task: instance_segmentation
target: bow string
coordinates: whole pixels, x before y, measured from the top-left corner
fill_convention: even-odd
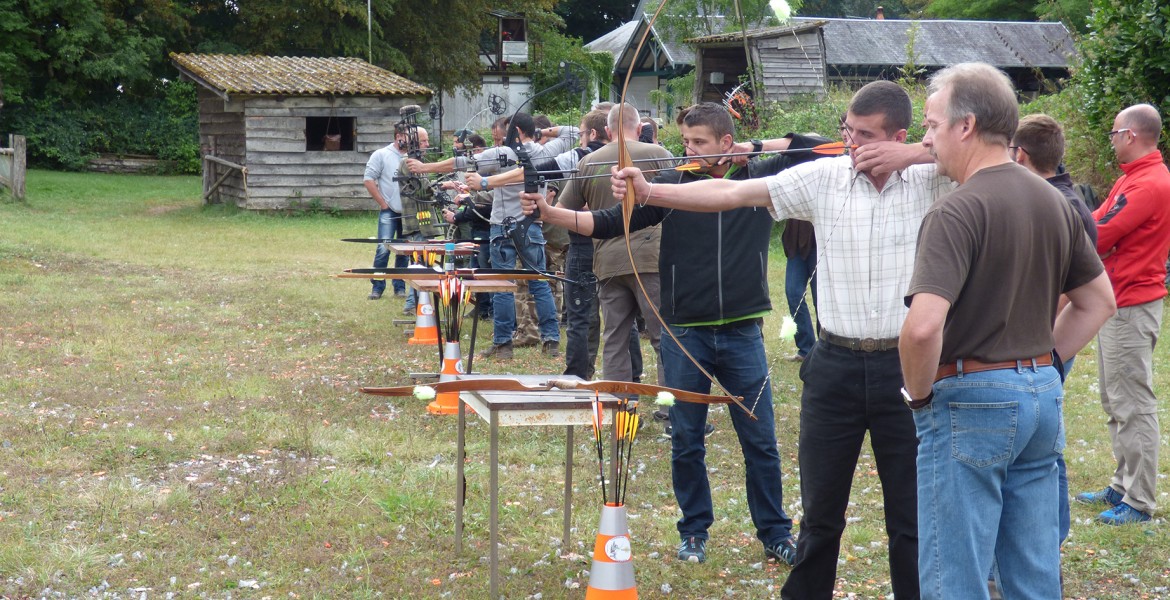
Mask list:
[[[663,0],[649,20],[633,55],[630,67],[626,74],[619,100],[617,138],[618,149],[617,168],[622,169],[634,166],[625,137],[624,114],[628,89],[638,56],[645,45],[656,21],[664,9],[667,0]],[[662,316],[654,301],[648,303],[654,316],[668,335],[692,364],[719,390],[729,399],[746,412],[753,420],[757,419],[753,412],[758,401],[750,409],[742,403],[742,398],[733,395],[705,368],[700,364],[675,335]],[[640,290],[646,298],[651,299],[637,269],[632,244],[630,225],[636,199],[633,185],[628,185],[621,203],[625,242],[631,265],[631,271]]]

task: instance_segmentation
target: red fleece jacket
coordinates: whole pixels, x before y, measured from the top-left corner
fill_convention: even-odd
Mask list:
[[[1114,185],[1105,202],[1093,213],[1098,229],[1098,250],[1113,287],[1118,307],[1138,305],[1165,297],[1168,292],[1165,284],[1167,255],[1170,250],[1170,174],[1158,150],[1131,162],[1120,165],[1123,174]]]

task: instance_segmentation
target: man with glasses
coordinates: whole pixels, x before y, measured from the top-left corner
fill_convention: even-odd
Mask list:
[[[1096,245],[1112,284],[1118,308],[1117,314],[1106,322],[1098,335],[1100,393],[1117,465],[1110,484],[1100,491],[1078,494],[1077,502],[1108,505],[1097,519],[1110,526],[1149,521],[1156,506],[1155,484],[1158,470],[1159,431],[1157,399],[1153,391],[1152,358],[1162,320],[1163,298],[1167,295],[1165,262],[1170,244],[1170,174],[1157,147],[1163,123],[1158,111],[1147,103],[1127,107],[1116,116],[1112,130],[1107,134],[1123,172],[1104,202],[1095,212],[1099,237]]]
[[[843,129],[845,144],[856,147],[851,155],[801,164],[766,178],[741,181],[714,179],[679,185],[655,184],[652,188],[627,168],[613,177],[614,195],[623,195],[631,181],[639,202],[687,211],[716,212],[741,207],[767,207],[774,219],[796,218],[813,222],[818,244],[818,319],[823,327],[820,338],[802,364],[800,374],[804,385],[801,400],[799,452],[803,517],[794,567],[780,594],[792,600],[827,600],[833,597],[840,546],[852,482],[863,440],[868,432],[882,485],[893,594],[897,600],[919,598],[916,461],[917,440],[910,410],[904,403],[897,337],[907,311],[902,298],[910,282],[919,224],[929,205],[954,186],[930,164],[906,166],[908,162],[931,160],[921,149],[903,145],[913,113],[909,95],[895,83],[876,80],[860,89],[850,101]],[[762,145],[765,151],[777,149],[770,140]],[[900,164],[887,155],[908,159]]]

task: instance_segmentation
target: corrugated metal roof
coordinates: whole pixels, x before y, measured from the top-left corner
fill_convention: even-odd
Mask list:
[[[853,65],[882,66],[906,64],[910,28],[917,25],[914,42],[915,64],[924,67],[941,67],[964,62],[981,61],[1003,68],[1018,67],[1067,68],[1077,54],[1072,38],[1062,23],[965,21],[953,20],[904,20],[846,19],[803,17],[793,18],[794,22],[823,21],[827,63],[833,65]]]
[[[170,53],[170,58],[179,69],[199,82],[224,94],[269,95],[433,95],[430,89],[358,58],[283,57],[247,55]]]
[[[723,43],[740,41],[745,37],[751,39],[764,38],[803,32],[809,30],[815,29],[825,21],[818,20],[814,21],[798,23],[781,26],[751,29],[742,34],[734,31],[684,40],[686,44]]]

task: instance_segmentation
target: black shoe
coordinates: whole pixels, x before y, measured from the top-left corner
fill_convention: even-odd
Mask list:
[[[561,354],[559,350],[559,342],[555,340],[547,340],[542,343],[542,354],[547,357],[556,358],[560,356]]]
[[[668,422],[670,421],[669,412],[666,410],[659,408],[652,413],[653,419],[657,421]]]
[[[383,294],[383,292],[379,291],[371,291],[367,298],[370,300],[377,300],[381,298]]]
[[[689,537],[682,540],[678,548],[677,557],[681,561],[702,563],[706,560],[705,545],[706,540],[695,537]]]
[[[402,297],[406,296],[406,294],[405,290],[395,290],[394,292],[394,296],[397,297]]]
[[[793,566],[795,562],[797,549],[794,538],[790,537],[774,545],[770,546],[765,546],[764,553],[767,560],[774,561],[783,562],[789,566]]]
[[[714,432],[714,428],[712,424],[708,423],[704,425],[704,436],[710,436]],[[668,424],[664,428],[664,434],[671,437],[673,430],[672,426]]]

